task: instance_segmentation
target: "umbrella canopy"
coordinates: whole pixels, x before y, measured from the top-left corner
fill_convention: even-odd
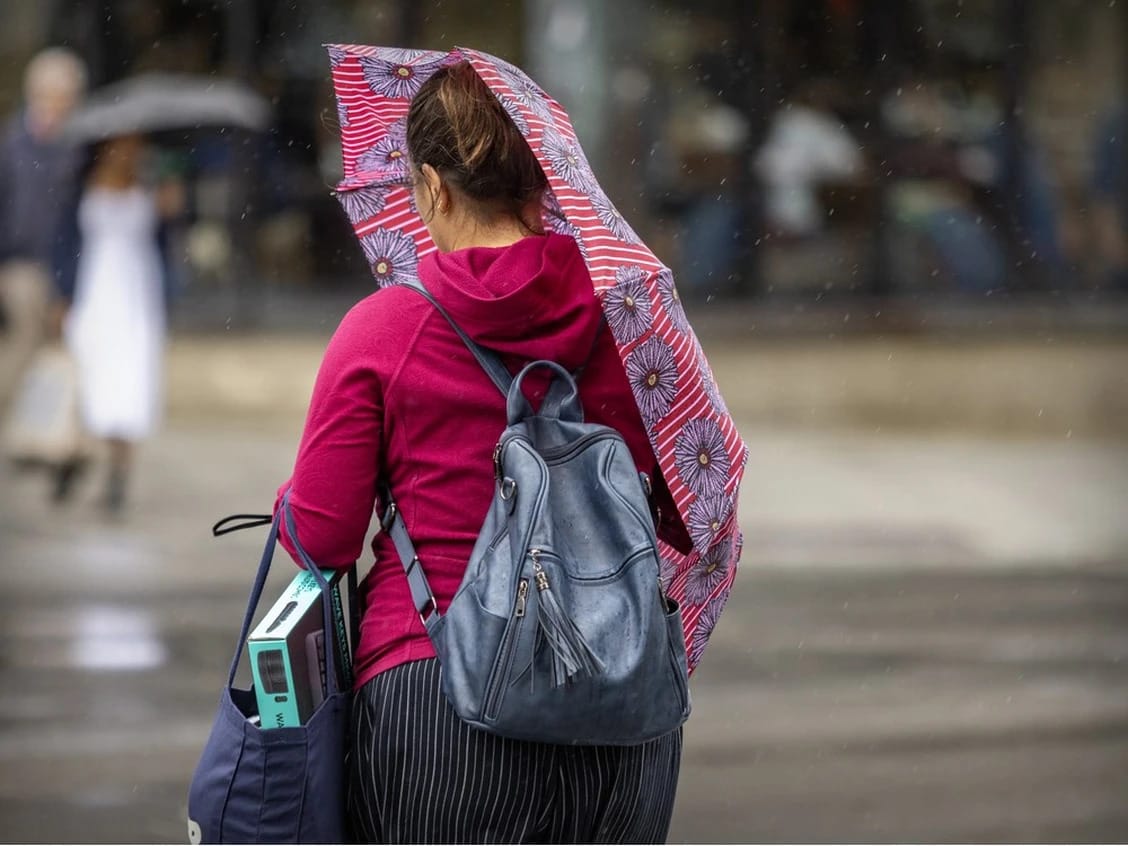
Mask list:
[[[67,123],[64,136],[75,143],[90,143],[125,134],[144,133],[212,127],[226,127],[259,130],[266,128],[270,118],[270,107],[266,99],[242,83],[209,77],[154,73],[135,77],[103,87],[92,93]]]
[[[672,274],[643,243],[601,189],[585,157],[566,111],[521,70],[497,57],[461,47],[448,53],[360,46],[329,46],[342,137],[343,177],[337,192],[379,284],[395,284],[413,276],[418,260],[435,249],[413,201],[406,147],[406,118],[412,98],[429,76],[445,65],[467,60],[495,95],[528,142],[550,183],[544,198],[544,221],[551,230],[572,235],[579,245],[616,342],[659,465],[695,546],[687,556],[662,543],[663,580],[670,595],[681,602],[691,669],[697,662],[727,600],[741,551],[741,536],[736,523],[737,493],[748,455],[680,302]]]

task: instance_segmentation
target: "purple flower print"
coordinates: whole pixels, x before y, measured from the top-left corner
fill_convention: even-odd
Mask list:
[[[384,171],[389,170],[407,172],[406,120],[398,122],[391,127],[387,134],[357,159],[357,170],[361,172],[370,171]]]
[[[330,46],[328,49],[328,54],[330,59],[331,67],[335,68],[343,62],[348,56],[348,52],[341,48],[336,46]]]
[[[544,191],[542,202],[544,207],[544,212],[546,224],[550,218],[558,220],[565,220],[564,214],[558,199],[550,187]]]
[[[631,351],[627,358],[625,367],[636,401],[645,423],[649,426],[656,424],[669,410],[674,399],[678,371],[673,351],[668,345],[656,337],[652,337]]]
[[[535,85],[529,77],[518,67],[507,60],[497,56],[489,54],[482,54],[492,62],[497,70],[504,76],[513,78],[516,80],[525,80],[530,84]]]
[[[425,54],[426,51],[418,49],[386,47],[378,49],[378,58],[390,63],[403,64],[409,64],[414,62]]]
[[[730,594],[727,590],[715,598],[704,608],[691,635],[687,650],[688,665],[691,670],[699,664],[706,645],[716,626]]]
[[[733,549],[732,538],[727,536],[709,548],[692,567],[687,575],[684,597],[687,602],[694,605],[702,605],[707,602],[715,590],[726,580],[731,566]]]
[[[346,191],[339,192],[338,197],[350,221],[355,225],[374,217],[383,210],[386,200],[386,188],[372,186]]]
[[[409,99],[416,94],[424,81],[441,66],[439,61],[429,61],[412,64],[407,61],[387,61],[371,57],[361,57],[360,60],[365,80],[373,92],[384,97],[395,99]]]
[[[349,125],[349,114],[347,106],[342,100],[338,99],[337,103],[338,125],[340,127],[345,127]]]
[[[601,221],[614,236],[629,244],[639,244],[641,241],[607,196],[600,190],[596,190],[593,194],[591,199],[595,210]]]
[[[581,236],[580,230],[565,218],[553,196],[551,205],[546,201],[547,208],[544,217],[545,225],[553,232],[571,237],[575,240],[583,258],[587,262],[589,258],[588,249]],[[546,192],[546,197],[551,196],[551,192]]]
[[[698,496],[690,506],[687,521],[687,529],[696,547],[707,548],[714,542],[717,532],[723,527],[729,516],[732,508],[731,500],[727,496],[722,495]]]
[[[544,223],[551,231],[563,234],[574,234],[571,232],[563,232],[563,226],[568,223],[558,199],[551,188],[547,188],[543,194],[542,203],[542,216]]]
[[[680,478],[689,489],[699,496],[713,496],[723,494],[730,467],[730,459],[725,446],[723,434],[717,422],[708,418],[699,418],[690,421],[685,425],[675,442],[675,464]]]
[[[379,229],[361,237],[361,245],[379,286],[399,284],[409,281],[415,274],[418,260],[415,242],[410,236],[397,230]]]
[[[635,340],[651,326],[650,301],[645,282],[645,273],[639,266],[629,265],[620,267],[616,271],[616,285],[607,291],[604,301],[604,311],[609,324],[616,338],[622,343],[628,343]]]
[[[533,112],[536,117],[545,122],[552,122],[553,118],[547,100],[548,95],[526,74],[514,65],[495,57],[491,57],[498,71],[512,92],[517,101]]]
[[[570,186],[583,193],[589,194],[598,189],[594,176],[580,148],[554,131],[546,129],[542,137],[542,150],[553,171]]]
[[[672,273],[667,267],[658,273],[657,283],[663,308],[675,329],[682,332],[688,331],[689,325]]]
[[[500,103],[521,134],[527,138],[530,133],[529,126],[526,118],[516,101],[513,98],[503,94],[498,94],[497,96]]]

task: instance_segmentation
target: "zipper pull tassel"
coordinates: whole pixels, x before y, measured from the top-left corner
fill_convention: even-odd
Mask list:
[[[554,591],[550,589],[548,577],[540,561],[541,549],[531,548],[529,554],[532,560],[535,582],[539,593],[536,620],[540,642],[546,645],[549,652],[553,687],[560,687],[580,675],[593,676],[603,671],[605,665],[595,654],[579,629],[561,604]]]

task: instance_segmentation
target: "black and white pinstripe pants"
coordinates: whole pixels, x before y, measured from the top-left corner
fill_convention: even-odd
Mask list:
[[[634,747],[569,747],[511,740],[474,728],[459,719],[440,689],[439,662],[434,658],[405,664],[378,675],[354,695],[348,794],[349,813],[358,841],[382,843],[663,843],[669,828],[680,764],[682,730]]]

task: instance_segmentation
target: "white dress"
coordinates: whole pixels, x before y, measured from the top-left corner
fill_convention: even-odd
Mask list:
[[[161,401],[165,315],[161,257],[157,242],[158,217],[154,197],[143,189],[114,190],[96,188],[85,191],[78,210],[81,249],[77,270],[75,296],[66,327],[66,338],[78,368],[80,409],[86,430],[95,437],[137,440],[150,434],[157,423]]]

